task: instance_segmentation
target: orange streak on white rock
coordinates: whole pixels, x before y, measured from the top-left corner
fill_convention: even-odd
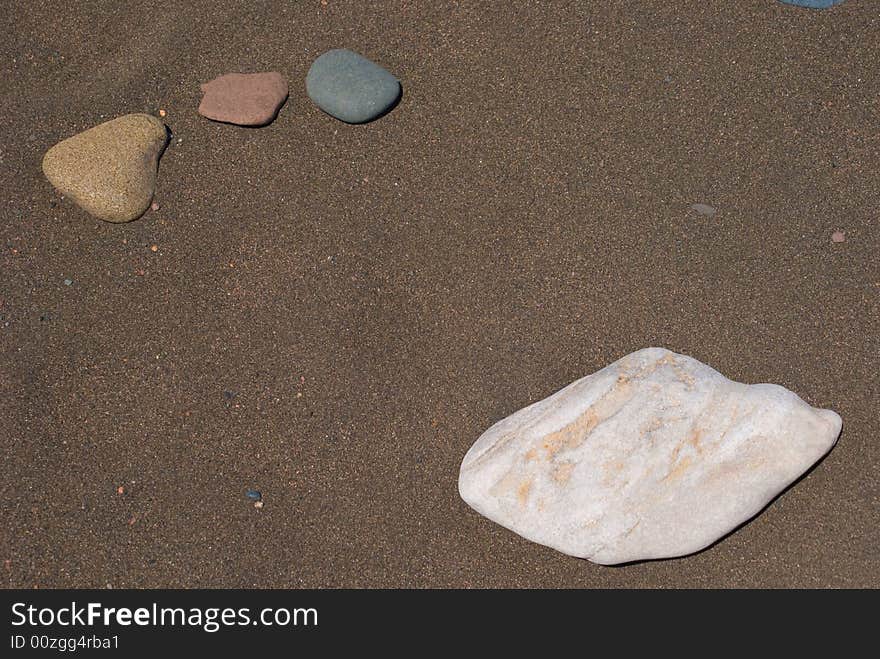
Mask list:
[[[659,348],[648,348],[634,353],[495,424],[478,439],[463,460],[458,484],[462,498],[478,512],[527,538],[569,554],[605,564],[679,556],[701,550],[762,510],[772,499],[830,451],[840,432],[842,420],[832,411],[813,408],[784,387],[768,384],[748,385],[734,382],[697,360]]]

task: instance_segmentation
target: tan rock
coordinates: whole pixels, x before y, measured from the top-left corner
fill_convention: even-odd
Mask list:
[[[125,115],[86,130],[55,145],[44,156],[42,166],[45,175],[55,188],[93,216],[109,222],[128,222],[141,216],[150,205],[154,192],[159,159],[166,145],[167,135],[165,125],[152,115],[138,113]]]

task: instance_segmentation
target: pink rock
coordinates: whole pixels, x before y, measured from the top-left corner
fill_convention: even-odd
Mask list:
[[[272,122],[288,96],[288,84],[279,72],[249,74],[228,73],[200,86],[204,94],[198,109],[199,114],[212,120],[248,126],[263,126]]]
[[[832,233],[831,240],[835,243],[841,243],[845,241],[845,233],[841,231],[836,231]]]

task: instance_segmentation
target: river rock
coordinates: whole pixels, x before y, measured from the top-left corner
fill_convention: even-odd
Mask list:
[[[306,93],[320,109],[336,118],[349,123],[364,123],[377,118],[390,110],[401,96],[401,84],[390,72],[357,53],[346,49],[335,49],[327,52],[318,57],[311,66],[306,78]]]
[[[165,125],[157,118],[147,114],[128,114],[101,124],[60,142],[48,150],[42,161],[43,172],[52,185],[93,216],[109,222],[128,222],[141,216],[150,205],[154,192],[159,159],[166,145],[167,134]]]
[[[204,94],[198,109],[199,114],[212,120],[246,126],[265,126],[274,120],[288,96],[288,85],[283,76],[276,72],[246,74],[238,73],[231,73],[220,76],[200,86]]]
[[[461,465],[458,488],[463,499],[478,512],[530,540],[603,565],[686,555],[701,550],[757,514],[777,495],[825,455],[837,440],[843,422],[834,411],[813,408],[787,389],[773,384],[750,385],[733,382],[700,361],[659,348],[648,348],[633,353],[494,424],[471,446]]]

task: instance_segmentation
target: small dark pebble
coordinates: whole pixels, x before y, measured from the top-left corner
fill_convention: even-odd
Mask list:
[[[253,489],[248,489],[246,492],[246,496],[250,499],[256,501],[260,501],[262,498],[261,492],[257,490]]]
[[[231,400],[236,396],[235,392],[229,391],[228,390],[223,392],[224,399]]]

